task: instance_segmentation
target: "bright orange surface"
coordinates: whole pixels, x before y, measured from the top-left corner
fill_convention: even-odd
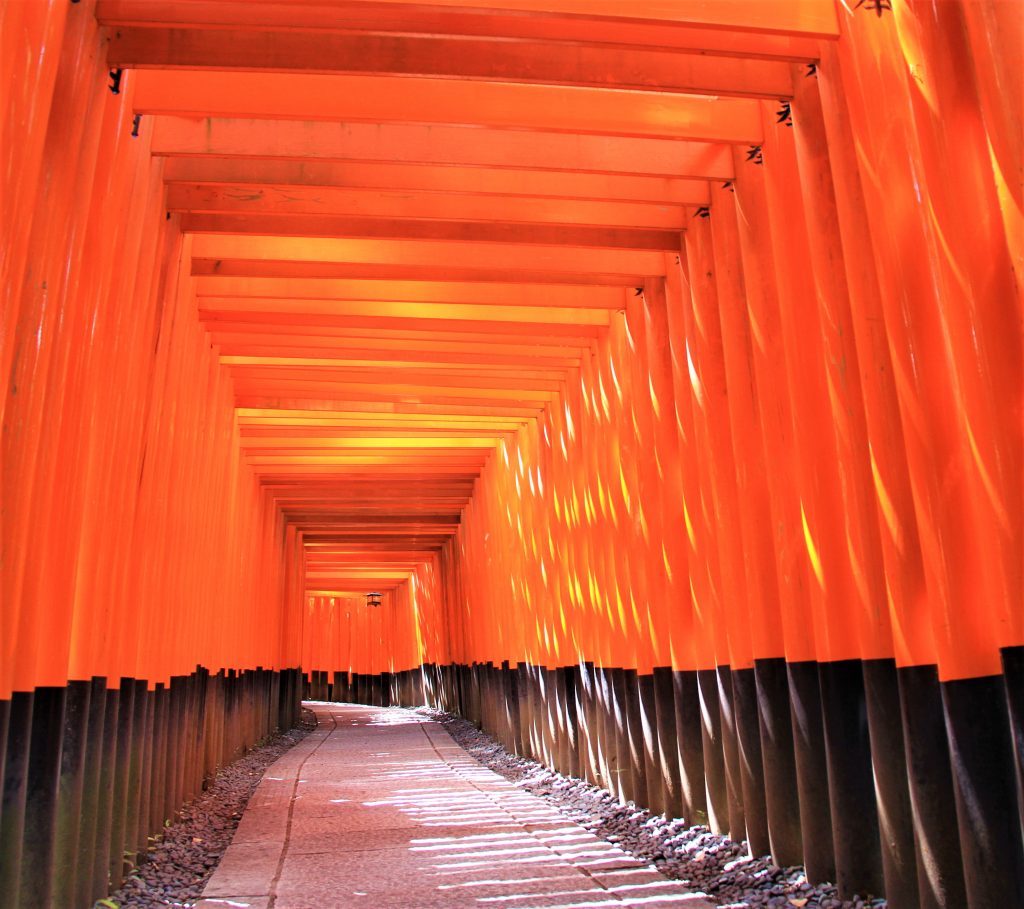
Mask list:
[[[1024,644],[1021,567],[1024,389],[1020,291],[1020,79],[1003,7],[989,0],[903,1],[883,16],[821,0],[508,0],[493,11],[475,1],[41,0],[7,4],[2,12],[0,221],[4,394],[0,694],[97,675],[164,680],[202,665],[369,672],[474,660],[703,669],[781,656],[793,661],[894,658],[900,666],[937,664],[944,680],[997,673],[1000,647]],[[108,92],[109,68],[125,65],[120,94]]]

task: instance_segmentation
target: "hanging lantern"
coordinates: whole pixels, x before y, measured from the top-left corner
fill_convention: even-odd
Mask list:
[[[380,607],[382,604],[382,594],[378,592],[371,592],[366,595],[367,606],[372,607]]]

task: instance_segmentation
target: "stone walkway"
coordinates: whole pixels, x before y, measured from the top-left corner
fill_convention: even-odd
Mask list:
[[[310,704],[320,726],[270,767],[251,799],[232,842],[195,909],[430,909],[434,907],[476,907],[480,909],[587,909],[591,907],[641,906],[647,909],[712,909],[711,903],[573,823],[540,798],[527,794],[474,760],[440,726],[411,711],[336,704]]]

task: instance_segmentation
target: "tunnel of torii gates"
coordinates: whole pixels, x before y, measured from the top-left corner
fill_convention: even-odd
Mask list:
[[[1024,907],[1024,608],[1022,604],[1022,9],[1015,0],[504,0],[490,7],[473,0],[10,0],[2,4],[3,551],[0,906],[74,908],[108,892],[208,774],[273,729],[295,723],[301,696],[438,707],[464,714],[512,748],[652,809],[725,833],[850,894],[885,894],[894,909]]]

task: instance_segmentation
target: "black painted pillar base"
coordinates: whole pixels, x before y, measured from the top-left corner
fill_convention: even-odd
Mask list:
[[[550,767],[557,767],[557,744],[555,739],[556,709],[556,701],[553,690],[554,674],[545,666],[534,666],[536,682],[535,696],[536,700],[535,710],[538,724],[537,737],[540,761]]]
[[[585,748],[581,741],[578,707],[578,692],[581,681],[578,666],[568,666],[563,668],[565,697],[564,709],[568,753],[567,757],[566,774],[579,779],[582,775],[582,759]]]
[[[535,760],[540,760],[542,756],[542,743],[538,740],[539,716],[539,709],[535,668],[530,663],[521,663],[522,673],[520,679],[522,684],[523,712],[525,723],[523,731],[524,745],[528,757]]]
[[[426,706],[436,706],[437,702],[437,697],[436,666],[432,663],[424,663],[420,668],[419,689],[421,702]]]
[[[847,899],[866,892],[877,894],[884,891],[882,872],[877,803],[875,796],[862,662],[858,659],[818,663],[822,703],[836,867],[835,881],[841,898]]]
[[[746,823],[736,715],[732,679],[732,670],[727,666],[718,666],[716,672],[717,677],[719,709],[721,717],[722,749],[725,769],[728,819],[728,832],[731,838],[738,842],[746,838]]]
[[[112,889],[118,886],[124,874],[123,846],[127,812],[127,799],[130,758],[133,741],[133,727],[135,686],[133,680],[125,678],[121,681],[114,764],[108,874]],[[175,806],[184,799],[187,759],[187,748],[184,736],[180,736],[178,744],[178,785]],[[182,721],[187,717],[188,697],[186,677],[179,677]]]
[[[884,887],[889,909],[919,909],[920,905],[913,833],[913,821],[910,805],[897,673],[894,659],[865,660],[862,665],[865,690],[875,791],[879,807],[878,814]]]
[[[1013,755],[1017,788],[1017,797],[1021,828],[1024,830],[1024,646],[1002,648],[1003,677],[1007,702],[1011,736],[1013,743]]]
[[[522,719],[520,715],[521,703],[519,692],[519,677],[518,666],[512,666],[507,660],[502,667],[504,690],[508,713],[509,733],[511,744],[510,752],[522,756]]]
[[[835,866],[820,688],[816,661],[803,661],[787,663],[791,707],[791,715],[800,809],[803,861],[809,880],[816,883],[835,880]]]
[[[530,731],[532,722],[531,711],[530,686],[527,663],[518,661],[515,672],[515,683],[517,702],[516,712],[519,720],[519,727],[516,740],[519,744],[519,754],[530,759],[533,755],[530,737]]]
[[[135,680],[132,723],[132,737],[127,778],[126,820],[121,849],[128,859],[126,873],[137,864],[139,855],[145,851],[147,843],[144,832],[140,838],[139,829],[140,806],[143,798],[142,783],[147,742],[145,735],[148,694],[148,683],[144,680]],[[198,666],[195,678],[197,685],[193,723],[196,734],[192,740],[191,760],[193,768],[194,782],[190,798],[198,794],[202,780],[202,767],[205,756],[207,672]]]
[[[536,703],[539,714],[539,740],[541,744],[541,762],[554,769],[559,770],[558,744],[558,708],[556,688],[556,671],[543,666],[536,666],[535,671],[537,682]]]
[[[618,799],[622,801],[619,765],[619,747],[614,708],[614,684],[611,670],[606,667],[595,667],[595,706],[594,711],[596,726],[595,738],[599,746],[597,758],[599,770],[599,783]]]
[[[509,736],[510,727],[503,674],[501,666],[496,666],[492,663],[488,663],[486,668],[485,682],[489,721],[493,727],[495,736],[508,751],[511,744]]]
[[[552,720],[552,726],[555,736],[555,769],[562,774],[570,773],[569,767],[570,757],[569,730],[569,710],[567,698],[568,691],[565,671],[564,667],[558,667],[550,671],[552,686],[550,696],[553,715]]]
[[[68,903],[72,906],[88,906],[95,898],[94,894],[92,853],[95,848],[101,801],[100,782],[103,754],[107,683],[105,677],[93,677],[90,682],[90,693],[82,774],[80,816],[78,830],[77,861],[75,875],[75,897]],[[154,756],[161,755],[158,738],[154,742]],[[149,829],[155,829],[155,818]]]
[[[592,662],[586,661],[577,666],[577,715],[579,720],[581,748],[583,752],[581,759],[581,776],[593,785],[600,785],[601,774],[600,767],[600,750],[601,744],[598,739],[599,709],[596,690],[597,682],[595,668]]]
[[[34,695],[30,692],[13,692],[9,703],[2,799],[2,813],[0,817],[0,906],[14,906],[18,904],[21,874],[30,747],[31,743]]]
[[[703,734],[698,676],[696,670],[673,670],[673,690],[680,771],[680,794],[683,816],[691,825],[705,825],[709,824],[705,778]]]
[[[543,676],[540,668],[531,664],[529,668],[531,715],[531,749],[536,760],[543,762],[547,759],[547,743],[546,736],[547,708],[544,698]]]
[[[437,685],[438,705],[439,709],[450,711],[452,708],[452,677],[451,666],[444,664],[438,664],[436,669],[437,679]]]
[[[1012,738],[1003,677],[999,675],[943,682],[941,686],[951,758],[967,898],[970,909],[1000,909],[1011,906],[1024,906],[1024,845],[1018,808],[1010,794],[1016,792],[1016,774]]]
[[[10,710],[11,704],[10,699],[0,700],[0,793],[2,793],[2,783],[6,758],[8,725],[10,717]],[[3,801],[0,797],[0,829],[2,829],[3,813]]]
[[[671,667],[655,667],[652,672],[657,733],[659,773],[662,782],[663,802],[663,812],[667,818],[683,817],[682,801],[680,789],[680,768],[673,685],[673,675]]]
[[[110,891],[110,846],[113,809],[112,799],[103,797],[103,793],[113,792],[117,748],[118,722],[120,710],[120,689],[107,687],[105,691],[105,704],[99,785],[101,796],[98,808],[93,850],[92,875],[93,901]],[[170,807],[172,798],[169,783],[163,791],[165,805]],[[173,714],[168,690],[168,732]],[[172,817],[174,808],[164,813],[168,819]],[[167,766],[169,773],[172,763],[169,756]],[[173,752],[173,746],[167,752]]]
[[[609,696],[608,711],[609,721],[614,732],[615,754],[614,762],[609,760],[609,772],[615,775],[616,787],[615,793],[621,804],[635,799],[636,782],[630,757],[630,745],[628,728],[624,670],[616,667],[605,668],[608,679]]]
[[[139,851],[143,853],[148,850],[150,833],[152,829],[150,822],[152,803],[155,796],[154,771],[155,753],[155,690],[150,690],[147,682],[142,682],[145,694],[144,751],[140,787],[140,797],[136,833],[136,839]],[[209,680],[208,695],[210,702],[208,708],[208,729],[205,738],[205,766],[215,770],[219,765],[219,740],[217,732],[220,715],[218,678],[214,677]]]
[[[169,737],[168,727],[170,718],[169,707],[169,691],[163,683],[158,683],[153,694],[154,698],[154,764],[153,773],[160,786],[154,793],[150,808],[151,829],[159,829],[167,818],[165,807],[164,791],[166,787]],[[225,745],[226,713],[227,696],[226,691],[226,674],[219,674],[221,715],[218,731],[218,763],[222,762],[226,749]],[[105,720],[101,720],[96,777],[97,781],[102,770],[104,731]],[[99,815],[97,811],[96,825],[99,823]],[[94,688],[94,702],[97,696]]]
[[[634,669],[625,669],[623,673],[630,766],[633,783],[632,801],[641,806],[647,807],[648,784],[647,767],[649,762],[645,758],[644,726],[642,721],[638,672]]]
[[[774,658],[755,661],[757,709],[762,750],[767,819],[771,855],[777,866],[784,867],[801,864],[803,859],[799,805],[787,671],[784,658]]]
[[[67,688],[63,742],[59,775],[54,851],[54,867],[60,870],[54,881],[53,904],[57,906],[79,906],[77,876],[79,870],[78,855],[82,818],[84,780],[92,690],[92,683],[88,681],[70,681]]]
[[[768,829],[764,769],[758,713],[757,684],[753,667],[731,670],[734,712],[736,727],[740,777],[747,839],[751,855],[758,856],[769,854],[772,849]]]
[[[433,708],[437,708],[438,704],[438,685],[437,668],[436,664],[429,663],[423,665],[422,676],[422,684],[425,704]]]
[[[645,799],[644,804],[652,814],[665,814],[665,786],[662,778],[657,727],[657,714],[653,673],[642,673],[637,675],[637,685],[643,769],[647,790],[640,796]]]
[[[474,672],[470,675],[469,680],[472,700],[477,717],[477,725],[494,737],[499,737],[494,714],[494,704],[491,687],[491,664],[487,662],[481,662],[474,665]]]
[[[459,680],[459,689],[460,693],[458,711],[460,715],[467,719],[479,729],[481,725],[479,706],[479,664],[475,663],[469,666],[458,665],[457,672]]]
[[[707,802],[708,825],[713,832],[724,835],[729,828],[728,796],[719,699],[717,670],[698,670],[697,677],[700,698],[706,798]]]
[[[495,683],[500,704],[500,717],[503,727],[503,732],[506,748],[511,753],[518,753],[518,746],[517,735],[519,727],[519,722],[517,714],[518,706],[518,697],[516,681],[516,671],[509,661],[504,661],[496,671]]]

